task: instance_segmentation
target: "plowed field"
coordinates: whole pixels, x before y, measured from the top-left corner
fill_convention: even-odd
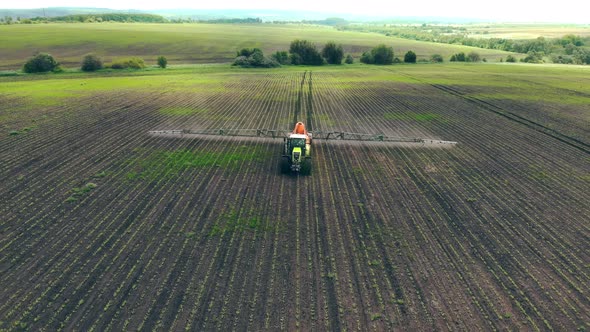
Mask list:
[[[573,330],[590,325],[590,162],[588,70],[570,77],[569,85],[554,85],[559,69],[530,85],[531,73],[514,66],[424,66],[314,70],[309,81],[301,88],[304,69],[251,71],[220,69],[201,72],[128,77],[128,87],[108,87],[110,78],[89,76],[71,77],[3,78],[0,105],[2,132],[0,139],[0,329],[147,330],[343,330]],[[312,128],[453,140],[460,143],[452,148],[438,148],[314,141],[312,176],[285,176],[279,171],[282,140],[196,139],[155,137],[147,134],[154,129],[290,128],[297,109],[313,109]],[[45,98],[39,85],[50,91],[55,83],[60,97]],[[461,84],[452,82],[453,75],[461,75]]]

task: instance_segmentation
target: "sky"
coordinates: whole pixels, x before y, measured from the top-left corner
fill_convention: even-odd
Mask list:
[[[461,0],[377,0],[360,1],[340,0],[335,1],[307,0],[290,1],[272,0],[226,0],[214,1],[192,0],[92,0],[33,0],[7,1],[3,0],[0,8],[13,9],[60,7],[92,7],[118,9],[135,9],[142,10],[187,8],[196,9],[261,9],[314,11],[338,14],[351,14],[381,17],[403,17],[412,16],[466,18],[483,19],[493,21],[532,22],[553,22],[590,24],[590,0],[569,0],[562,3],[544,0],[489,0],[485,1]]]

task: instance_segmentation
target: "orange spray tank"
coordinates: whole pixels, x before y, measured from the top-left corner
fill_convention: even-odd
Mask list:
[[[297,122],[293,131],[294,134],[302,134],[307,135],[307,130],[306,132],[305,125],[304,126],[303,122]]]
[[[312,134],[307,132],[307,131],[303,122],[297,122],[294,127],[293,134],[299,134],[304,135],[306,136],[305,140],[306,144],[306,147],[305,152],[306,156],[310,156],[311,152],[311,142]]]

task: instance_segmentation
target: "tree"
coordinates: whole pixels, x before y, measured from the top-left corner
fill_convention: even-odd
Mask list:
[[[369,52],[364,52],[361,57],[360,62],[368,64],[379,64],[384,65],[393,63],[394,54],[392,47],[388,47],[383,44],[380,44]]]
[[[544,62],[543,59],[542,55],[540,52],[530,51],[524,59],[521,59],[522,62],[531,63],[540,63]]]
[[[354,59],[352,55],[350,54],[348,54],[345,59],[345,63],[348,64],[352,64],[354,63]]]
[[[271,57],[280,64],[282,65],[289,64],[290,62],[290,60],[289,55],[287,51],[278,51],[271,56]]]
[[[322,56],[326,59],[327,63],[332,64],[341,64],[344,56],[343,48],[341,44],[339,45],[334,44],[336,43],[329,41],[324,47],[322,51]]]
[[[249,58],[250,62],[253,67],[261,67],[264,62],[264,56],[262,51],[258,49],[253,53],[249,56]]]
[[[252,55],[253,53],[258,52],[263,52],[258,48],[244,48],[237,52],[237,56],[243,56],[248,57]]]
[[[442,55],[438,54],[433,54],[431,57],[431,62],[440,63],[442,63],[444,61]]]
[[[576,64],[590,64],[590,51],[579,49],[574,52],[574,59],[573,59]]]
[[[469,61],[473,62],[477,62],[481,59],[479,54],[477,52],[471,51],[467,56],[469,60]]]
[[[44,53],[37,53],[25,63],[23,67],[23,71],[27,73],[35,73],[42,72],[55,71],[59,70],[59,64],[50,54]]]
[[[466,60],[466,56],[464,52],[460,52],[460,53],[455,54],[451,56],[450,61],[453,62],[457,61],[460,62],[465,62]]]
[[[564,47],[565,49],[565,54],[570,55],[572,55],[576,49],[577,48],[574,44],[570,43]]]
[[[293,64],[316,65],[322,65],[324,62],[323,58],[317,50],[314,44],[306,40],[298,40],[298,39],[291,42],[289,52],[292,54],[298,54],[300,58],[300,63],[293,63]],[[299,59],[296,61],[299,62]]]
[[[566,45],[571,44],[575,46],[583,46],[583,42],[581,37],[571,34],[567,34],[569,35],[566,35],[561,39],[559,41],[560,44],[565,47]]]
[[[404,56],[404,62],[409,63],[416,63],[416,57],[417,59],[416,53],[410,50]]]
[[[380,64],[385,65],[392,64],[394,56],[393,48],[392,47],[388,47],[383,44],[376,46],[371,52],[374,60],[375,65],[376,64]]]
[[[301,56],[297,53],[292,53],[294,54],[290,54],[289,58],[292,65],[301,65],[303,64],[303,60]]]
[[[374,64],[374,58],[371,52],[364,52],[361,57],[360,60],[360,62],[367,64]]]
[[[158,66],[162,68],[166,68],[168,62],[166,57],[164,56],[159,56],[157,59]]]
[[[103,68],[103,63],[101,59],[96,55],[92,54],[88,54],[86,55],[85,55],[82,61],[81,68],[82,71],[95,71]]]

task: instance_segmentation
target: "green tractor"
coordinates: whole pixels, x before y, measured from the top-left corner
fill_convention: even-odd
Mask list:
[[[283,173],[289,173],[293,172],[302,174],[303,175],[307,175],[311,174],[311,134],[306,131],[303,123],[298,122],[292,134],[284,138],[284,146],[281,164],[281,169]]]

